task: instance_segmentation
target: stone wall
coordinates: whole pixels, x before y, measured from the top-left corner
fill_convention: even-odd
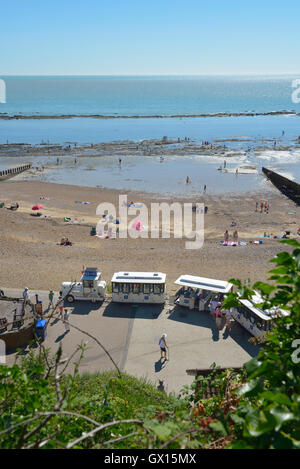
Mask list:
[[[10,331],[0,334],[0,339],[4,341],[6,345],[6,351],[9,352],[18,348],[26,346],[34,339],[34,324],[33,322],[19,329],[14,331]]]

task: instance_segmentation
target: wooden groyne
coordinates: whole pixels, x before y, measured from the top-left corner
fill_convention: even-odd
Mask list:
[[[13,177],[21,173],[30,169],[31,169],[32,165],[31,163],[24,165],[13,168],[11,168],[4,170],[0,170],[0,181],[8,179]]]
[[[263,174],[272,182],[274,186],[278,189],[286,196],[292,200],[298,205],[300,205],[300,184],[297,183],[275,172],[263,167],[262,170]]]

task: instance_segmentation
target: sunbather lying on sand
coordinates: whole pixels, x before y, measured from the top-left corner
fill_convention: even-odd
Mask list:
[[[10,210],[18,210],[19,206],[19,205],[18,203],[14,203],[13,205],[12,203],[10,207],[6,207]]]

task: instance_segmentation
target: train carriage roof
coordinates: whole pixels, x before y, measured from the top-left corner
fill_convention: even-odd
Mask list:
[[[143,283],[158,284],[165,283],[166,279],[166,274],[158,272],[116,272],[113,276],[111,281],[119,283]]]
[[[215,292],[220,293],[228,293],[231,289],[233,285],[226,281],[219,280],[200,277],[189,275],[181,275],[175,282],[175,284],[187,287],[196,288]]]

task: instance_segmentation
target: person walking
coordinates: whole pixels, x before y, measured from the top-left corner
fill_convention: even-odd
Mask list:
[[[161,353],[161,360],[163,359],[167,360],[166,351],[167,353],[168,347],[166,341],[167,335],[168,334],[164,333],[159,340],[159,344]]]
[[[53,290],[50,290],[48,297],[49,297],[49,304],[48,309],[49,307],[49,310],[51,305],[53,309],[53,304],[54,294]]]
[[[23,292],[23,313],[25,310],[25,308],[27,304],[31,306],[32,306],[31,299],[30,301],[30,296],[28,287],[25,287],[25,288]]]
[[[58,307],[60,315],[61,320],[63,320],[63,299],[61,295],[60,295],[58,299],[58,303],[59,305]]]
[[[220,308],[221,307],[221,303],[219,302],[216,308],[214,313],[214,317],[216,322],[216,326],[219,331],[221,330],[222,324],[222,312]]]
[[[68,309],[65,308],[64,311],[63,320],[65,327],[65,331],[68,332],[70,331],[69,318],[69,314],[70,314],[68,310]]]

